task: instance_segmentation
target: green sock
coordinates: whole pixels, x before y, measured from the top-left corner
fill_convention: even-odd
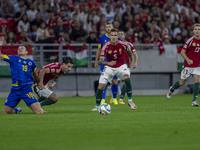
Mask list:
[[[126,89],[126,85],[123,85],[122,90],[121,88],[121,92],[120,99],[123,99],[125,95]]]
[[[46,99],[41,102],[40,103],[41,106],[44,106],[53,104],[56,103],[51,100],[47,99]]]
[[[197,100],[197,98],[199,91],[199,87],[200,83],[195,83],[193,91],[193,101]]]
[[[96,94],[96,106],[100,106],[100,103],[102,98],[103,92],[105,90],[102,90],[98,88]]]
[[[40,102],[44,100],[42,97],[39,97],[38,102]]]
[[[170,90],[173,94],[174,90],[179,88],[180,86],[179,81],[177,81]]]
[[[132,86],[130,78],[125,79],[124,81],[126,85],[126,90],[128,98],[129,99],[133,99],[131,98],[132,96]]]

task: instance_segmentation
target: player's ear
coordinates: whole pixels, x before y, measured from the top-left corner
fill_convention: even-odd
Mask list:
[[[26,54],[27,56],[28,52],[26,49]]]

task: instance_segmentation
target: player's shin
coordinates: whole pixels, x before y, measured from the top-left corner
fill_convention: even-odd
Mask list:
[[[112,89],[113,99],[116,99],[117,98],[118,88],[118,84],[114,85],[112,83]]]
[[[40,102],[41,107],[42,106],[50,105],[56,103],[54,101],[47,99],[46,99]]]
[[[170,90],[173,94],[174,90],[179,88],[180,86],[179,81],[177,81],[172,87]]]
[[[105,90],[102,90],[98,88],[96,94],[96,106],[100,106],[100,103],[102,98],[103,92]]]
[[[196,101],[198,96],[199,91],[199,87],[200,83],[195,83],[193,91],[193,101]]]
[[[120,100],[124,100],[123,99],[125,95],[126,89],[126,85],[123,85],[122,89],[121,90]]]
[[[130,78],[126,78],[124,81],[126,85],[126,90],[128,98],[128,100],[131,100],[132,102],[132,86]]]

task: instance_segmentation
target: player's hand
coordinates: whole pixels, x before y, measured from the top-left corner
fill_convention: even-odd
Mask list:
[[[53,89],[56,84],[56,82],[54,83],[48,83],[48,85],[49,89]]]
[[[137,63],[133,63],[132,66],[133,70],[134,69],[137,67]]]
[[[3,46],[4,42],[4,36],[0,36],[0,47]]]
[[[97,62],[95,60],[95,67],[97,71],[99,67],[99,66]]]
[[[108,65],[112,66],[116,64],[116,61],[110,61],[112,62],[108,62]]]
[[[187,62],[189,65],[193,64],[193,61],[189,59]]]
[[[40,90],[46,89],[45,88],[43,84],[38,84],[38,86],[37,86],[39,89]]]

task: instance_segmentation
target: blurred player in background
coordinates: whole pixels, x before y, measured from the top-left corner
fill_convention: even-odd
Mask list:
[[[96,54],[95,64],[95,68],[98,69],[98,63],[99,57],[101,50],[102,46],[108,41],[110,40],[110,32],[112,28],[113,30],[113,26],[111,22],[110,24],[109,21],[106,25],[106,34],[100,37],[99,42],[98,48]],[[110,99],[110,103],[118,104],[117,100],[118,86],[117,76],[114,76],[114,77],[112,81],[112,90],[113,98]],[[103,96],[101,102],[101,103],[105,103],[106,90],[107,88],[105,85],[105,88],[103,92]],[[104,70],[104,66],[102,65],[100,65],[100,76]],[[107,57],[105,55],[105,61],[107,61]]]
[[[12,55],[14,56],[10,56],[1,54],[1,48],[3,45],[4,41],[4,37],[0,32],[0,59],[4,60],[10,64],[12,81],[12,86],[11,91],[4,105],[3,112],[3,114],[9,114],[18,113],[22,111],[22,108],[15,108],[22,98],[28,107],[35,113],[38,114],[42,114],[43,112],[42,108],[37,100],[33,95],[31,86],[33,85],[33,77],[34,76],[35,79],[38,84],[39,80],[36,69],[36,65],[34,61],[30,59],[27,58],[28,51],[27,51],[26,47],[22,46],[19,46],[18,51],[18,56]],[[32,77],[32,72],[33,74],[34,75]]]
[[[129,68],[132,67],[134,70],[137,66],[138,56],[134,47],[132,43],[128,42],[127,42],[129,45],[131,49],[131,51],[134,57],[134,61],[132,65],[132,66],[130,66],[132,62],[130,60],[129,55],[128,57],[127,53],[125,53],[125,57],[126,63],[127,64]],[[124,80],[123,82],[123,86],[121,90],[120,101],[119,99],[119,104],[125,104],[123,101],[124,95],[125,97],[126,87]],[[119,31],[119,35],[122,40],[125,40],[125,35],[124,31]]]
[[[197,104],[197,99],[199,91],[200,79],[200,62],[199,64],[200,58],[200,24],[198,23],[196,24],[194,24],[194,28],[193,30],[194,36],[193,36],[186,40],[186,41],[182,49],[181,54],[182,56],[185,60],[183,65],[183,69],[181,73],[181,78],[179,81],[175,82],[175,84],[169,88],[169,90],[167,94],[167,99],[170,99],[174,90],[180,88],[178,87],[183,86],[191,74],[193,75],[195,83],[193,91],[193,99],[192,106],[199,106],[198,102]]]
[[[104,70],[101,75],[99,81],[99,85],[96,94],[96,106],[90,111],[98,111],[100,104],[100,102],[102,98],[102,94],[104,89],[108,82],[111,82],[114,76],[116,75],[119,79],[124,80],[124,81],[126,85],[126,90],[128,97],[128,105],[132,108],[130,109],[135,109],[137,108],[135,104],[132,101],[132,87],[130,79],[130,72],[125,62],[124,54],[127,53],[130,58],[131,63],[132,61],[132,53],[130,49],[130,47],[126,41],[118,40],[119,34],[118,30],[116,29],[112,29],[111,32],[111,40],[105,43],[102,48],[99,63],[100,65],[104,65],[105,66]],[[105,60],[104,62],[105,56],[107,56],[107,63]]]
[[[39,101],[41,106],[50,105],[55,103],[58,101],[58,97],[55,93],[51,91],[57,83],[60,76],[64,74],[64,72],[68,73],[72,68],[74,63],[73,59],[69,57],[64,57],[62,63],[57,62],[49,64],[45,66],[41,69],[38,72],[39,79],[40,81],[38,85],[39,86],[34,86],[34,91],[39,97],[38,101]],[[52,81],[52,83],[48,82],[51,81]]]

